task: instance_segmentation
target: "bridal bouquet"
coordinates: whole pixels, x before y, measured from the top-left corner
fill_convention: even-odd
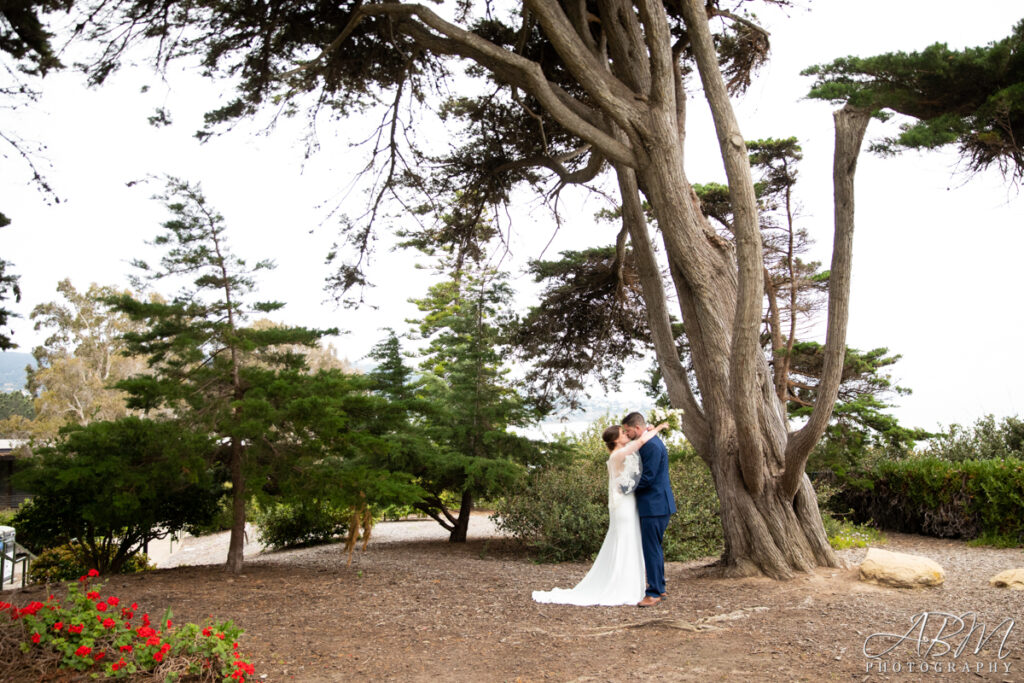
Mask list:
[[[669,425],[660,433],[664,437],[668,437],[676,433],[681,432],[681,417],[684,410],[659,407],[655,407],[648,416],[647,421],[649,425],[656,426],[666,421]]]

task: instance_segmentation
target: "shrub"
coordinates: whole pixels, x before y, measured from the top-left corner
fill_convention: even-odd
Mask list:
[[[997,423],[992,414],[979,418],[970,428],[955,424],[951,425],[947,431],[936,436],[930,441],[924,455],[947,461],[957,462],[967,460],[986,460],[1011,458],[1024,458],[1024,421],[1014,417],[1008,417]]]
[[[254,673],[253,665],[239,652],[237,638],[243,632],[230,621],[208,624],[203,628],[196,624],[174,625],[170,609],[153,625],[147,612],[135,619],[140,607],[135,603],[128,605],[115,596],[101,596],[102,584],[92,584],[91,579],[99,574],[92,570],[69,586],[64,600],[51,595],[45,602],[34,601],[21,608],[0,601],[0,675],[23,680],[30,669],[35,671],[38,680],[58,680],[55,669],[69,669],[96,678],[137,679],[175,681],[184,676],[190,680],[207,681],[243,681]],[[79,676],[65,673],[59,680],[80,680]]]
[[[665,534],[663,545],[666,561],[685,561],[722,553],[724,549],[724,538],[720,519],[719,502],[709,469],[692,451],[684,449],[672,449],[669,471],[678,513],[672,517]]]
[[[494,515],[498,527],[520,541],[538,560],[548,562],[583,561],[591,559],[599,550],[609,524],[607,470],[603,462],[578,460],[569,466],[538,469],[531,472],[524,487],[517,492],[498,501]]]
[[[29,581],[50,583],[74,580],[84,574],[90,566],[89,555],[79,543],[71,543],[42,551],[29,565]],[[120,567],[121,574],[139,573],[153,568],[146,553],[139,552],[130,556]],[[116,552],[116,547],[110,549],[110,553]]]
[[[497,526],[522,542],[539,561],[588,561],[598,552],[608,527],[607,472],[602,459],[578,459],[570,466],[533,470],[523,489],[498,502],[495,514]],[[723,545],[717,496],[707,467],[689,450],[673,447],[670,457],[670,473],[678,510],[669,525],[664,540],[665,558],[669,561],[683,561],[720,553]]]
[[[338,507],[326,502],[312,501],[297,503],[279,503],[260,509],[254,517],[254,522],[259,528],[259,539],[263,545],[276,549],[329,543],[346,533],[350,510]]]
[[[936,536],[971,539],[981,537],[1000,538],[1004,544],[1011,538],[1019,544],[1024,543],[1024,460],[1016,459],[951,462],[929,457],[896,462],[880,462],[874,470],[866,474],[867,484],[860,486],[849,486],[841,494],[842,501],[851,508],[856,521],[874,520],[880,527],[899,531]]]
[[[21,506],[13,519],[19,542],[36,553],[77,539],[84,542],[83,548],[100,548],[102,539],[118,539],[118,553],[111,554],[97,553],[88,564],[104,573],[118,573],[119,564],[150,541],[194,523],[203,523],[212,515],[221,493],[204,458],[215,444],[207,433],[189,431],[177,424],[130,417],[110,422],[103,421],[66,428],[55,446],[39,449],[33,457],[23,459],[27,467],[15,475],[14,484],[34,493],[32,501]]]

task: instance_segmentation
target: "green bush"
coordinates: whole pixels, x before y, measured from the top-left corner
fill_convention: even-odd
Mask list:
[[[932,457],[923,457],[897,462],[881,462],[865,476],[866,483],[859,486],[848,486],[841,494],[842,503],[850,508],[857,522],[872,520],[882,528],[941,537],[972,539],[982,537],[997,538],[1024,543],[1024,460],[1013,458],[950,462]]]
[[[43,551],[29,565],[29,581],[36,583],[52,583],[75,580],[87,573],[92,567],[85,550],[79,543],[71,543]],[[146,554],[139,552],[129,557],[121,566],[120,573],[126,574],[142,572],[153,568]],[[115,546],[110,549],[111,555],[118,550]]]
[[[346,508],[340,508],[325,502],[312,501],[299,503],[278,503],[258,510],[253,519],[259,530],[258,535],[260,542],[265,546],[277,549],[314,545],[332,542],[346,533],[350,510]]]
[[[589,560],[598,552],[608,527],[607,472],[602,459],[578,459],[569,466],[534,470],[530,475],[524,488],[498,502],[494,516],[498,527],[523,543],[538,560],[552,562]],[[678,511],[669,524],[664,541],[665,556],[667,561],[683,561],[720,553],[723,547],[718,501],[708,468],[691,452],[673,447],[670,457],[670,476],[676,499]]]
[[[521,490],[500,500],[497,505],[494,516],[498,527],[523,543],[538,560],[548,562],[581,561],[591,559],[599,550],[609,523],[607,491],[607,471],[603,462],[579,460],[568,466],[533,470]]]
[[[97,552],[87,564],[103,573],[119,573],[118,562],[141,549],[147,542],[190,525],[205,523],[214,512],[221,492],[205,459],[214,446],[213,438],[201,430],[191,431],[175,423],[128,417],[113,421],[97,421],[85,426],[66,426],[54,446],[37,449],[32,457],[22,459],[23,469],[15,473],[13,484],[33,493],[33,499],[19,508],[13,522],[20,543],[36,553],[77,540],[83,542],[83,549],[100,548],[101,539],[116,539],[121,551],[107,556]]]
[[[709,469],[692,451],[673,449],[670,453],[670,463],[669,472],[678,511],[672,518],[665,533],[663,545],[666,561],[685,561],[723,553],[724,541],[717,495]]]
[[[1011,458],[1024,458],[1024,421],[1014,417],[1006,417],[998,424],[992,414],[980,418],[969,428],[953,423],[947,430],[931,439],[924,455],[938,459],[956,462],[968,460],[987,460]]]

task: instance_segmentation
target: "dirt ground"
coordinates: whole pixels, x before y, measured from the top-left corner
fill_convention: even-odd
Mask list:
[[[856,565],[863,557],[864,549],[841,552],[850,568],[822,570],[785,582],[762,579],[727,580],[701,577],[703,562],[667,565],[669,600],[654,608],[538,605],[531,600],[531,590],[574,585],[588,570],[585,564],[536,565],[507,540],[492,538],[454,545],[441,540],[373,543],[348,566],[340,545],[257,555],[237,578],[224,573],[219,565],[178,567],[111,579],[104,590],[156,613],[172,606],[176,621],[204,621],[209,615],[233,619],[247,631],[240,642],[256,666],[257,678],[268,681],[670,681],[973,680],[1024,681],[1023,592],[989,587],[988,579],[1000,570],[1024,566],[1022,551],[973,548],[959,542],[890,534],[884,548],[929,556],[946,567],[947,583],[934,589],[895,590],[858,582]],[[895,645],[889,653],[876,659],[864,656],[865,640],[874,633],[908,634],[914,615],[930,612],[925,631],[934,636],[942,619],[934,613],[975,614],[989,632],[1004,624],[976,655],[977,630],[959,656],[953,656],[964,635],[948,635],[926,656],[927,640],[917,650],[917,630],[904,640],[877,637],[868,643],[871,655]],[[46,588],[29,588],[12,595],[18,604],[41,596]]]

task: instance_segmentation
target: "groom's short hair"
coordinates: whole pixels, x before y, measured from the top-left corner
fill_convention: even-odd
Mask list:
[[[622,420],[622,425],[636,428],[640,428],[646,426],[646,421],[643,415],[638,412],[631,412]]]

